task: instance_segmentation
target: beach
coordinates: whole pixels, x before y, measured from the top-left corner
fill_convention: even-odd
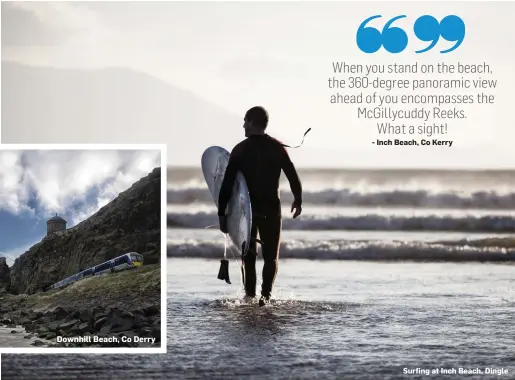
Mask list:
[[[470,379],[510,378],[515,372],[513,315],[515,311],[515,274],[513,237],[507,232],[515,219],[515,172],[427,171],[364,171],[322,170],[300,171],[306,195],[300,220],[293,222],[286,211],[279,269],[271,306],[261,308],[254,302],[243,302],[238,255],[229,249],[231,286],[216,278],[224,249],[224,238],[216,227],[204,228],[217,223],[215,210],[199,169],[169,170],[168,289],[168,353],[163,355],[99,356],[51,356],[2,355],[2,374],[4,379],[135,379],[143,377],[149,379],[271,379],[400,379],[454,378],[464,370]],[[283,205],[286,210],[290,203],[287,184],[283,182]],[[258,256],[258,274],[263,262]]]
[[[510,348],[515,337],[512,326],[512,316],[515,308],[513,267],[501,264],[461,263],[379,263],[375,262],[288,260],[282,261],[276,292],[277,298],[270,307],[261,308],[255,304],[245,304],[236,284],[239,277],[237,263],[231,262],[232,286],[217,280],[218,261],[203,259],[168,259],[168,353],[158,355],[117,355],[78,356],[2,355],[2,379],[54,379],[197,379],[201,378],[220,379],[307,379],[315,377],[327,379],[416,379],[431,378],[423,373],[402,374],[404,369],[463,368],[507,368],[511,375],[515,369],[515,358]],[[467,375],[471,379],[498,378],[498,375]],[[457,375],[432,376],[432,378],[452,378]]]
[[[155,346],[159,345],[160,339],[161,321],[159,288],[161,280],[161,267],[157,264],[150,264],[139,268],[116,273],[96,276],[77,281],[64,288],[30,295],[25,294],[17,295],[4,293],[0,298],[2,302],[0,310],[0,348],[6,347],[11,348],[38,346],[51,347],[148,346],[139,342],[120,342],[121,338],[127,336],[152,339]],[[126,294],[131,294],[131,298],[127,299]]]
[[[12,327],[6,327],[0,326],[0,342],[2,342],[2,347],[11,347],[22,348],[29,347],[31,348],[35,346],[43,347],[47,347],[54,343],[48,340],[39,338],[34,334],[27,332],[24,328],[20,326]]]

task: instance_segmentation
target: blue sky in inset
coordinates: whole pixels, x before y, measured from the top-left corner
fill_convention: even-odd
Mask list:
[[[89,217],[141,178],[160,165],[160,152],[156,150],[118,150],[93,150],[23,151],[11,150],[4,147],[0,150],[0,256],[6,256],[10,265],[16,257],[25,252],[44,237],[46,233],[46,220],[57,214],[65,219],[69,228]]]

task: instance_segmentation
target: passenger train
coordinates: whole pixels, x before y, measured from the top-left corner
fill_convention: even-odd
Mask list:
[[[97,275],[104,274],[108,272],[114,273],[114,272],[137,267],[143,265],[143,256],[136,252],[130,252],[95,266],[89,268],[49,286],[47,290],[60,288],[70,284],[81,279]]]

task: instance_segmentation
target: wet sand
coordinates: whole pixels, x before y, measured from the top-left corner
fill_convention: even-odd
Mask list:
[[[45,347],[52,343],[52,342],[41,339],[36,336],[29,338],[25,337],[30,334],[24,330],[26,329],[20,327],[0,327],[0,347],[5,348]],[[47,343],[45,345],[41,345],[35,346],[31,344],[37,340]]]

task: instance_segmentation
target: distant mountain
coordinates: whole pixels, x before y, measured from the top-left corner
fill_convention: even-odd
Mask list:
[[[168,165],[200,166],[201,153],[210,145],[221,145],[230,150],[237,143],[243,139],[242,115],[234,114],[197,96],[190,92],[179,89],[145,73],[119,68],[95,70],[76,70],[33,67],[2,60],[2,119],[2,143],[166,143],[168,147]],[[449,149],[409,149],[403,150],[403,155],[392,154],[390,149],[381,149],[369,142],[356,142],[350,134],[340,148],[310,147],[311,137],[318,133],[320,139],[330,139],[333,126],[325,125],[313,125],[313,131],[306,140],[307,144],[300,149],[289,149],[290,154],[297,167],[329,167],[342,168],[359,167],[382,168],[447,168],[452,161],[455,168],[513,168],[511,156],[505,145],[499,146],[497,141],[488,141],[481,145],[481,149],[491,152],[475,160],[469,159],[456,162],[455,157],[477,157],[478,144],[464,144],[456,137],[456,145]],[[276,136],[288,144],[298,144],[305,126],[301,127],[298,135]]]
[[[236,133],[242,124],[241,116],[232,114],[222,108],[203,100],[191,93],[174,87],[150,75],[121,68],[113,68],[89,71],[32,67],[2,60],[2,139],[6,143],[168,143],[168,162],[178,165],[199,161],[204,149],[220,140],[219,136],[232,136],[235,145],[244,135]]]

